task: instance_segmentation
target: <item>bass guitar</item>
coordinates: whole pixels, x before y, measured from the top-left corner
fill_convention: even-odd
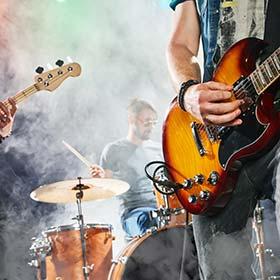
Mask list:
[[[34,77],[35,83],[27,88],[19,92],[15,95],[11,97],[17,104],[23,101],[35,93],[39,91],[45,90],[50,92],[54,90],[59,87],[62,82],[69,77],[76,77],[80,75],[81,71],[81,67],[78,63],[74,62],[67,64],[63,65],[63,60],[59,60],[55,63],[60,67],[44,72],[42,67],[38,67],[35,71],[39,74]],[[8,100],[6,100],[3,102],[7,107],[11,106]]]
[[[189,113],[181,110],[176,99],[172,102],[163,125],[163,147],[164,157],[171,180],[181,187],[175,191],[181,203],[190,213],[211,215],[223,208],[230,198],[234,189],[240,168],[245,160],[258,156],[264,151],[271,148],[280,135],[280,114],[275,108],[277,101],[274,97],[275,90],[278,86],[280,71],[280,47],[261,63],[257,65],[258,57],[267,44],[262,40],[254,38],[246,38],[233,45],[222,58],[214,71],[213,80],[227,84],[233,85],[233,99],[243,99],[247,102],[241,106],[241,117],[243,122],[240,126],[230,127],[203,124]]]

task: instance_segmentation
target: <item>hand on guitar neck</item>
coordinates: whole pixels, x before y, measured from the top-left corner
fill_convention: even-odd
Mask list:
[[[16,102],[11,98],[9,98],[8,101],[4,102],[0,102],[0,137],[3,138],[4,138],[10,135],[11,134],[14,118],[17,109],[16,104]],[[7,105],[8,103],[8,107]]]
[[[210,81],[210,82],[203,83],[190,86],[184,96],[184,102],[186,110],[203,123],[209,125],[215,124],[213,125],[232,126],[239,125],[243,122],[237,117],[240,115],[241,111],[239,107],[244,104],[244,99],[235,100],[231,100],[232,94],[232,86],[227,85],[219,82]]]
[[[42,67],[37,67],[41,71],[35,70],[39,74],[34,77],[35,83],[27,88],[19,92],[15,95],[7,100],[0,102],[0,140],[10,135],[12,129],[15,113],[17,109],[16,103],[17,104],[23,101],[37,92],[43,90],[51,92],[57,88],[66,78],[71,77],[76,77],[80,75],[81,71],[81,66],[77,63],[73,62],[65,65],[63,65],[63,61],[58,60],[56,64],[60,67],[44,72]]]

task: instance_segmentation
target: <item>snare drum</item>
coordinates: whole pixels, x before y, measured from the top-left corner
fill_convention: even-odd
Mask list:
[[[181,279],[188,280],[199,280],[198,265],[196,249],[193,236],[192,227],[190,226],[180,226],[169,228],[165,228],[148,232],[141,237],[137,237],[130,242],[120,255],[116,261],[114,261],[109,274],[108,280],[161,280],[177,280]]]
[[[38,280],[84,280],[83,267],[83,260],[81,240],[79,226],[66,225],[64,226],[53,227],[43,232],[43,234],[45,241],[41,243],[44,244],[44,249],[41,249],[37,246],[33,244],[31,248],[33,247],[33,256],[36,247],[36,253],[38,268]],[[89,277],[90,280],[95,279],[106,280],[110,269],[112,258],[112,229],[111,225],[97,224],[86,224],[84,227],[84,234],[86,245],[86,258],[88,267]],[[49,247],[45,244],[49,244]]]

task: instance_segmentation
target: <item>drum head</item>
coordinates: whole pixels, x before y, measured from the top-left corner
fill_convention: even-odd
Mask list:
[[[143,236],[144,241],[140,243],[127,259],[124,273],[121,279],[124,280],[177,280],[181,279],[188,280],[199,280],[197,255],[193,237],[192,227],[188,226],[186,227],[176,227],[158,231],[156,234],[152,234],[148,236]]]

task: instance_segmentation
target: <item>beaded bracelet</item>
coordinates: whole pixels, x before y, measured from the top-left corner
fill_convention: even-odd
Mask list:
[[[186,92],[189,87],[193,85],[201,83],[199,81],[190,79],[190,80],[187,81],[182,83],[180,89],[178,96],[178,102],[179,106],[183,111],[187,112],[187,111],[184,104],[184,97]]]

